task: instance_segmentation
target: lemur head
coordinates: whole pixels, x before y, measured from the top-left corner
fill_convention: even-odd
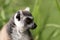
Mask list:
[[[29,8],[27,7],[26,9],[17,11],[15,15],[14,16],[14,20],[16,27],[17,29],[18,27],[18,29],[23,31],[24,29],[24,31],[28,29],[35,29],[37,25],[35,24],[34,19],[31,13],[30,12]]]

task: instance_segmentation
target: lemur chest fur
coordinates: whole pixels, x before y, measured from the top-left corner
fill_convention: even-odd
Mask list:
[[[13,29],[12,34],[11,33],[12,40],[31,40],[31,37],[28,31],[21,33],[22,32],[15,30],[17,29]]]

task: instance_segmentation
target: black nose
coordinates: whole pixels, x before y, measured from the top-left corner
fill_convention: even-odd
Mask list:
[[[32,29],[34,29],[38,26],[34,23],[34,26],[33,24]]]

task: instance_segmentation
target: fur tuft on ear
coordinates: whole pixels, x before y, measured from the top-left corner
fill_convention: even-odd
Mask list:
[[[24,11],[30,11],[30,8],[28,7],[26,7]]]

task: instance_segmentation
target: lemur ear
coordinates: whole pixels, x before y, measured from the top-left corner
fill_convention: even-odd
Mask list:
[[[30,9],[31,8],[27,7],[23,10],[25,11],[29,11],[30,13]]]
[[[20,20],[20,12],[18,10],[16,17],[18,20],[19,22]]]

